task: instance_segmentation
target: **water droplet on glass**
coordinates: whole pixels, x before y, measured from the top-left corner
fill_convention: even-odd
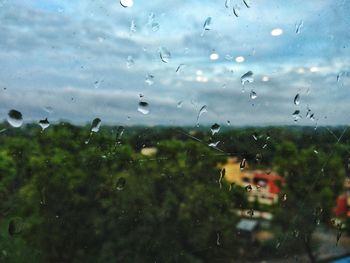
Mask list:
[[[116,142],[119,143],[120,143],[120,141],[124,132],[125,128],[123,126],[119,126],[116,131]]]
[[[254,210],[253,209],[249,209],[247,212],[247,214],[249,217],[253,217],[254,213]]]
[[[149,105],[148,103],[144,101],[140,101],[138,105],[138,111],[143,114],[145,114],[145,115],[149,113]]]
[[[185,66],[185,64],[181,64],[177,67],[176,72],[177,74],[181,68]]]
[[[211,132],[213,136],[214,134],[219,132],[220,128],[220,125],[216,123],[211,126]]]
[[[207,106],[205,105],[203,105],[199,111],[197,117],[197,126],[199,126],[199,119],[201,116],[203,114],[207,112]]]
[[[239,56],[235,58],[235,60],[237,63],[241,63],[245,61],[245,58],[243,56]]]
[[[205,21],[203,25],[203,30],[201,36],[203,36],[206,30],[207,31],[211,30],[211,17],[208,17]]]
[[[213,50],[209,57],[211,61],[212,60],[217,60],[219,58],[219,54],[214,50]]]
[[[300,94],[299,93],[295,95],[297,96],[294,97],[294,103],[295,105],[299,105],[300,103]]]
[[[122,177],[121,177],[117,180],[116,185],[116,189],[119,190],[119,191],[124,189],[126,184],[126,179]]]
[[[23,222],[22,218],[18,217],[14,218],[12,218],[9,222],[8,229],[8,233],[11,235],[9,236],[13,236],[20,233],[22,230],[23,226]]]
[[[262,154],[258,153],[257,153],[255,157],[256,162],[259,163],[261,162],[262,158]]]
[[[229,127],[231,124],[231,123],[228,119],[227,124]]]
[[[182,108],[183,102],[184,101],[179,101],[177,104],[177,108]]]
[[[136,31],[136,25],[133,19],[130,23],[130,33],[135,33]]]
[[[157,22],[153,22],[151,26],[153,32],[155,32],[159,30],[159,24]]]
[[[171,58],[171,54],[169,50],[165,47],[161,47],[159,51],[161,60],[165,63],[168,63],[169,62]]]
[[[100,87],[100,86],[103,82],[103,80],[98,80],[94,82],[94,88],[96,88],[96,89]]]
[[[42,132],[43,131],[50,126],[50,124],[47,118],[43,119],[38,121],[40,122],[38,122],[40,126],[42,128]]]
[[[221,189],[222,187],[222,179],[224,178],[226,170],[225,169],[224,167],[220,172],[220,176],[218,181],[220,186]]]
[[[216,245],[218,246],[222,245],[220,243],[220,234],[218,231],[217,234]]]
[[[237,17],[239,17],[237,8],[233,7],[232,10],[233,14]]]
[[[245,189],[247,192],[251,192],[252,190],[252,186],[250,184],[246,186]]]
[[[9,124],[13,127],[17,128],[22,126],[23,122],[23,118],[21,112],[13,109],[9,111],[8,114],[7,120]]]
[[[149,85],[153,85],[154,83],[154,75],[150,74],[147,74],[146,78],[145,79],[145,83]]]
[[[240,170],[243,171],[246,166],[246,160],[244,157],[240,163]]]
[[[257,95],[255,91],[251,90],[250,94],[250,98],[254,100],[255,99],[257,98]]]
[[[283,30],[279,28],[276,28],[272,30],[271,33],[272,36],[279,36],[283,34]]]
[[[295,123],[296,122],[300,119],[301,119],[300,112],[300,110],[295,110],[292,115],[294,119]]]
[[[208,144],[209,147],[216,148],[217,146],[220,142],[221,141],[216,141],[218,142],[213,142]]]
[[[231,1],[232,0],[225,0],[225,7],[228,8],[230,7]]]
[[[283,194],[282,199],[282,200],[284,203],[287,199],[287,194]]]
[[[101,119],[100,118],[96,118],[92,121],[91,128],[91,132],[93,132],[97,133],[99,131],[101,123]]]
[[[125,8],[132,7],[134,3],[134,1],[132,0],[120,0],[120,2],[121,6]]]
[[[251,71],[249,71],[247,72],[241,76],[241,84],[244,85],[245,85],[246,82],[251,83],[254,81],[253,74],[253,72]]]
[[[53,111],[53,108],[50,106],[46,106],[42,109],[44,109],[44,111],[48,112],[50,115]]]
[[[126,65],[128,69],[129,68],[133,67],[135,63],[132,56],[128,56],[126,61]]]
[[[247,2],[247,0],[243,0],[244,5],[248,8],[250,8],[250,6]]]
[[[298,34],[300,33],[303,26],[303,20],[298,21],[295,25],[295,33]]]

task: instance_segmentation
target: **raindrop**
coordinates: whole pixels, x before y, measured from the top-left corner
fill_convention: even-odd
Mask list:
[[[145,79],[145,83],[149,85],[149,86],[154,84],[154,75],[150,74],[147,74],[146,78]]]
[[[9,222],[8,229],[8,233],[9,231],[10,236],[13,236],[20,233],[22,230],[23,226],[23,222],[22,218],[18,217],[14,218],[12,218]]]
[[[250,184],[246,186],[245,189],[247,192],[251,192],[252,190],[252,186]]]
[[[135,33],[136,31],[136,25],[134,20],[133,19],[130,23],[130,33]]]
[[[220,172],[220,176],[218,181],[220,186],[221,189],[222,187],[222,179],[224,178],[226,170],[225,169],[224,167]]]
[[[228,8],[230,7],[231,1],[232,0],[226,0],[225,3],[225,7]]]
[[[295,24],[295,33],[298,34],[300,33],[303,26],[303,20],[301,20]]]
[[[157,22],[153,22],[151,26],[153,32],[155,32],[159,30],[159,24]]]
[[[47,118],[43,119],[38,121],[40,122],[38,122],[40,126],[42,128],[42,132],[43,131],[50,126],[50,124]]]
[[[96,89],[100,87],[100,84],[104,81],[102,80],[96,80],[94,83],[94,88]]]
[[[42,109],[45,111],[49,113],[50,115],[53,111],[53,108],[50,106],[46,106]]]
[[[227,125],[230,126],[231,124],[231,123],[228,119],[227,121]]]
[[[314,150],[314,154],[315,152],[316,156],[319,152],[316,150]]]
[[[262,154],[258,153],[257,153],[255,157],[256,162],[259,163],[261,162],[262,158]]]
[[[92,121],[91,128],[91,132],[97,133],[99,131],[101,124],[101,120],[100,118],[96,118]]]
[[[254,211],[255,210],[251,209],[247,211],[247,215],[251,217],[253,217],[254,213]]]
[[[336,246],[337,246],[342,234],[340,227],[338,227],[337,235],[336,240]]]
[[[232,56],[228,54],[226,56],[225,54],[225,59],[231,61],[229,60],[233,60],[233,56]]]
[[[149,113],[149,105],[148,103],[144,101],[140,101],[138,105],[138,111],[143,114],[145,114],[145,115]]]
[[[207,31],[211,30],[211,17],[208,17],[205,21],[203,25],[203,30],[201,36],[203,36],[206,30]]]
[[[271,33],[272,36],[279,36],[283,34],[283,30],[279,28],[276,28],[272,30]]]
[[[218,231],[217,234],[216,245],[219,246],[221,245],[220,240],[220,234]]]
[[[216,123],[211,126],[211,132],[213,136],[214,134],[219,132],[220,128],[220,125]]]
[[[300,110],[295,110],[292,115],[294,119],[295,123],[296,122],[300,119],[301,119],[300,112]]]
[[[214,50],[213,50],[209,57],[211,61],[212,60],[217,60],[219,58],[219,54]]]
[[[258,139],[258,134],[255,132],[252,136],[255,141],[259,140]]]
[[[229,191],[231,191],[235,184],[236,183],[230,183],[229,187]]]
[[[197,117],[197,126],[199,126],[199,119],[201,115],[207,112],[207,106],[205,105],[203,105],[199,111]]]
[[[116,185],[116,189],[119,190],[119,191],[124,189],[126,184],[126,179],[122,177],[121,177],[117,180]]]
[[[168,63],[169,62],[171,58],[171,54],[169,50],[165,47],[161,47],[159,51],[161,60],[165,63]]]
[[[179,65],[176,70],[176,73],[178,73],[180,69],[184,66],[186,65],[184,64],[179,64]]]
[[[245,58],[243,56],[239,56],[235,58],[235,60],[237,63],[241,63],[245,61]]]
[[[246,166],[246,160],[244,157],[240,163],[240,170],[243,171]]]
[[[177,108],[182,108],[183,102],[184,101],[179,101],[177,104]]]
[[[251,90],[250,94],[250,98],[254,100],[255,99],[257,98],[257,95],[255,91]]]
[[[209,143],[208,146],[214,148],[218,147],[216,146],[221,142],[219,141],[211,143]]]
[[[287,194],[283,194],[282,199],[282,200],[284,203],[287,199]]]
[[[9,111],[8,114],[7,120],[9,124],[13,127],[17,128],[22,126],[23,122],[23,118],[21,112],[13,109]]]
[[[132,0],[120,0],[120,2],[121,6],[125,8],[132,7],[134,3],[134,1]]]
[[[125,129],[123,126],[119,126],[116,131],[116,139],[117,143],[119,143],[121,139]]]
[[[250,8],[250,7],[247,2],[247,0],[243,0],[244,5],[248,8]]]
[[[311,109],[307,107],[307,109],[306,118],[310,118],[311,114]]]
[[[251,83],[254,81],[253,74],[253,72],[251,71],[249,71],[247,72],[241,76],[241,84],[244,86],[246,82]]]
[[[237,17],[239,17],[237,10],[236,10],[234,6],[232,9],[233,14]]]
[[[128,69],[129,68],[133,67],[135,63],[132,56],[128,56],[126,61],[126,65]]]
[[[299,93],[295,95],[297,96],[294,97],[294,103],[295,105],[299,105],[300,103],[300,94]]]

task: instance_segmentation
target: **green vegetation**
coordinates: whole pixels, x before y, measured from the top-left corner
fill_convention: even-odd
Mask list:
[[[331,211],[335,204],[336,196],[342,191],[349,155],[349,137],[346,133],[337,145],[334,136],[320,128],[317,132],[310,128],[300,129],[273,128],[257,129],[250,128],[221,131],[215,140],[220,140],[219,150],[208,147],[210,134],[205,131],[198,131],[193,135],[201,141],[194,140],[178,128],[126,128],[118,144],[116,137],[116,127],[102,127],[100,132],[93,134],[89,144],[84,143],[89,137],[89,128],[62,123],[48,128],[42,134],[39,127],[31,125],[21,129],[10,129],[0,134],[0,262],[234,262],[263,257],[293,256],[296,251],[306,250],[312,260],[315,256],[313,252],[314,246],[311,236],[318,224],[330,225]],[[256,204],[248,204],[245,189],[236,186],[230,190],[228,184],[219,185],[220,170],[216,164],[224,163],[228,155],[246,158],[252,167],[277,170],[287,180],[282,192],[287,194],[287,200],[269,208],[275,215],[272,228],[276,238],[269,243],[252,245],[238,235],[235,226],[240,219],[235,210],[260,206]],[[158,151],[155,156],[144,156],[139,153],[142,147],[157,147]],[[342,128],[332,131],[340,136]],[[256,162],[256,154],[263,156]]]

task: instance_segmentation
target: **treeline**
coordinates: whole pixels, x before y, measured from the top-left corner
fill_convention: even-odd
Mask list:
[[[349,145],[349,133],[343,128],[306,128],[284,127],[221,129],[218,134],[211,135],[210,127],[200,129],[189,127],[101,127],[98,132],[91,132],[89,126],[79,127],[65,122],[51,126],[42,132],[40,127],[34,124],[18,129],[10,128],[2,123],[0,137],[0,261],[6,262],[224,262],[237,262],[237,256],[241,261],[264,257],[291,256],[302,249],[313,250],[312,233],[319,224],[329,225],[336,196],[341,193],[344,179],[348,171]],[[269,243],[252,245],[238,234],[235,227],[240,218],[236,214],[236,209],[260,209],[257,204],[248,203],[245,189],[238,187],[230,188],[227,183],[219,184],[220,170],[217,163],[224,163],[229,155],[246,158],[252,167],[269,170],[276,169],[287,181],[282,193],[287,195],[287,200],[272,208],[275,215],[272,230],[275,234],[275,239]],[[158,151],[154,156],[142,156],[140,150],[146,147],[156,147]],[[211,142],[219,142],[216,147],[208,147]]]

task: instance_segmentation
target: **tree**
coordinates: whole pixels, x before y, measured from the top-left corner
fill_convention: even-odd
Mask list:
[[[285,186],[283,190],[286,193],[287,199],[282,208],[278,210],[275,221],[282,226],[283,230],[298,239],[302,241],[303,246],[311,262],[316,262],[316,258],[314,250],[314,245],[312,235],[315,230],[317,225],[321,222],[329,223],[331,215],[331,211],[335,204],[336,197],[340,192],[342,188],[345,173],[341,158],[334,154],[326,154],[322,152],[315,153],[312,147],[306,149],[298,150],[294,144],[290,142],[286,142],[279,146],[277,150],[274,164],[282,175],[285,175]]]

